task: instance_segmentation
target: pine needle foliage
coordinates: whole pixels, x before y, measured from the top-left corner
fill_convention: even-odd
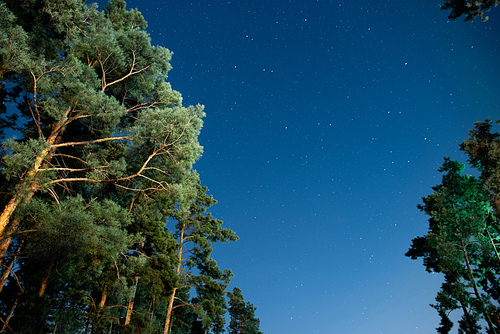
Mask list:
[[[128,10],[123,0],[112,0],[101,10],[83,0],[38,0],[26,1],[0,0],[0,264],[0,314],[2,331],[17,333],[154,333],[223,332],[226,310],[225,291],[232,275],[231,270],[221,270],[211,255],[214,243],[236,241],[236,235],[207,211],[216,202],[201,183],[193,165],[203,152],[198,140],[204,114],[203,105],[183,106],[181,94],[173,89],[167,80],[172,52],[161,46],[152,46],[144,16],[137,10]]]
[[[472,22],[474,18],[479,17],[482,22],[488,21],[489,17],[485,16],[485,12],[490,10],[492,7],[496,7],[500,2],[499,0],[445,0],[444,4],[439,7],[443,10],[450,10],[449,18],[453,20],[463,15],[465,16],[464,21],[468,22]]]
[[[259,329],[260,323],[259,319],[255,317],[255,312],[256,308],[249,302],[245,302],[242,293],[241,289],[235,287],[232,292],[228,292],[229,302],[229,313],[231,318],[229,328],[229,334],[262,334]]]
[[[500,172],[498,157],[499,134],[491,133],[492,123],[488,119],[484,122],[478,122],[474,129],[470,131],[470,138],[461,144],[461,149],[469,155],[469,164],[480,171],[480,178],[464,174],[465,165],[446,158],[439,171],[443,173],[442,183],[432,188],[434,192],[423,199],[423,205],[417,205],[429,217],[429,232],[424,236],[413,239],[411,247],[405,255],[414,259],[423,258],[423,264],[428,272],[443,273],[444,282],[436,298],[436,304],[432,305],[441,317],[441,324],[437,329],[438,333],[449,333],[453,325],[449,317],[451,311],[462,310],[462,317],[459,323],[459,333],[480,333],[484,325],[487,333],[500,333],[500,283],[500,255],[498,251],[500,244],[500,229],[498,197],[498,183]]]

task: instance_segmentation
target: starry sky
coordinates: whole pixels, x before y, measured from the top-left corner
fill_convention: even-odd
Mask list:
[[[421,262],[404,257],[412,238],[427,233],[427,217],[415,207],[442,178],[437,171],[445,156],[466,161],[458,146],[467,136],[475,121],[500,118],[500,9],[492,9],[489,22],[464,23],[461,18],[450,22],[447,12],[438,10],[439,0],[364,0],[350,1],[316,0],[202,1],[128,0],[128,8],[138,8],[148,21],[152,44],[166,47],[174,52],[169,80],[174,88],[183,94],[185,105],[203,103],[207,115],[200,139],[205,154],[195,165],[203,183],[219,202],[210,211],[241,237],[237,243],[218,245],[213,255],[220,267],[232,269],[235,275],[230,286],[240,287],[246,300],[255,305],[263,333],[356,333],[393,334],[433,333],[440,322],[435,310],[430,307],[442,281],[442,276],[426,273]]]

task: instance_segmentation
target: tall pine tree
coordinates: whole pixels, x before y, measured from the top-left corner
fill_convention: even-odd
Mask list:
[[[461,309],[463,318],[459,321],[459,331],[465,333],[479,333],[481,329],[481,321],[485,321],[488,333],[500,333],[500,310],[498,306],[500,299],[500,255],[498,249],[500,245],[500,228],[498,207],[498,177],[500,170],[498,160],[499,135],[491,133],[491,121],[485,122],[478,122],[475,129],[471,130],[470,138],[462,143],[461,147],[469,156],[470,166],[478,168],[481,173],[479,179],[463,173],[465,166],[459,162],[446,159],[440,171],[444,173],[441,185],[433,187],[434,192],[423,199],[424,205],[419,205],[420,209],[430,216],[429,223],[429,231],[427,235],[413,239],[411,249],[405,254],[413,259],[422,257],[427,271],[444,274],[444,282],[433,306],[438,312],[442,319],[438,332],[448,334],[453,325],[448,316],[451,311]]]

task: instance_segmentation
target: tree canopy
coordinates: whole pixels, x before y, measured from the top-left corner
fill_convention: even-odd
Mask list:
[[[499,133],[491,133],[492,124],[489,119],[484,122],[478,122],[470,133],[470,138],[461,143],[461,149],[468,154],[471,167],[477,168],[481,175],[477,178],[463,173],[465,165],[447,158],[439,171],[443,173],[442,183],[432,188],[434,192],[423,199],[424,204],[417,206],[429,216],[429,231],[427,235],[413,239],[411,247],[405,255],[413,259],[422,258],[427,272],[443,273],[444,282],[436,298],[436,304],[432,305],[438,312],[441,317],[441,325],[437,329],[439,333],[449,333],[454,324],[449,317],[450,312],[460,309],[463,317],[459,322],[459,333],[480,333],[482,320],[486,325],[486,333],[500,333],[500,280],[500,220],[498,184],[500,173],[499,153],[500,139]]]
[[[245,302],[242,293],[241,289],[235,287],[232,292],[228,292],[229,302],[229,313],[231,317],[229,328],[229,334],[262,334],[259,329],[260,324],[260,320],[255,317],[255,307],[249,302]]]
[[[446,10],[450,10],[449,18],[453,20],[464,15],[466,22],[471,22],[474,18],[479,16],[482,22],[486,21],[490,18],[484,15],[485,11],[489,11],[492,7],[496,7],[500,2],[499,0],[445,0],[444,4],[440,6],[441,9]]]
[[[203,105],[183,106],[181,96],[167,81],[172,53],[166,48],[152,45],[144,18],[138,10],[127,10],[124,0],[110,0],[102,11],[82,0],[37,0],[26,2],[0,0],[0,157],[0,259],[2,267],[0,285],[0,314],[3,330],[19,333],[63,332],[68,333],[152,333],[223,332],[227,308],[225,292],[232,275],[231,271],[220,269],[211,254],[214,243],[238,240],[236,234],[225,227],[207,211],[216,202],[202,185],[193,165],[203,152],[198,140],[204,114]]]

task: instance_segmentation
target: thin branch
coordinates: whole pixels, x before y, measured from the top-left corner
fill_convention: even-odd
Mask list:
[[[34,229],[30,229],[32,230],[27,230],[17,231],[10,234],[2,235],[4,236],[0,237],[0,240],[2,240],[14,237],[18,235],[24,234],[27,233],[36,232],[40,230]],[[3,256],[6,257],[8,256]]]
[[[117,274],[118,281],[119,279],[122,283],[123,284],[125,285],[125,281],[124,283],[121,278],[119,273],[119,269],[116,261],[113,256],[111,256],[114,262],[116,268]]]
[[[156,150],[151,154],[149,156],[138,171],[133,174],[128,176],[115,179],[107,180],[95,180],[87,178],[64,178],[50,181],[48,184],[54,184],[63,182],[67,182],[84,181],[92,183],[113,183],[117,182],[130,180],[137,177],[142,177],[150,181],[158,184],[161,188],[166,189],[164,183],[152,179],[141,174],[145,170],[148,168],[147,166],[152,159],[156,156],[164,154],[168,151],[163,150],[166,145],[163,145],[161,148]],[[99,141],[114,140],[120,138],[128,138],[126,137],[117,137],[115,138],[107,138]],[[88,142],[79,142],[81,143],[98,142],[96,141],[90,141]],[[64,144],[58,144],[61,145],[68,146],[69,142]]]
[[[85,209],[88,209],[90,207],[91,203],[97,199],[97,197],[93,198],[85,207]]]
[[[58,156],[65,157],[75,159],[80,162],[87,165],[88,163],[82,159],[78,157],[70,155],[58,153],[56,153],[52,156],[56,157]]]
[[[115,317],[110,316],[106,316],[103,318],[108,318],[116,320],[118,324],[120,324],[119,319]]]
[[[142,177],[150,181],[159,185],[162,189],[166,190],[165,183],[168,187],[168,183],[164,181],[157,181],[146,176],[141,174],[140,174],[136,176]]]
[[[39,171],[63,171],[76,172],[92,170],[96,169],[100,169],[109,168],[109,166],[95,166],[97,167],[78,168],[74,168],[58,167],[44,168],[40,168]]]
[[[97,306],[96,308],[96,304],[94,299],[90,294],[86,294],[88,298],[90,298],[93,305],[92,309],[95,310],[96,310]]]
[[[36,125],[39,137],[39,138],[43,138],[43,135],[40,126],[40,116],[35,104],[35,100],[33,100],[35,109],[37,113],[37,119],[36,119],[32,109],[31,104],[27,95],[26,93],[25,99],[31,114],[34,122]],[[36,83],[35,86],[36,88]]]
[[[141,252],[137,250],[131,249],[127,249],[127,251],[134,252],[135,252],[147,258],[147,259],[151,259],[152,258],[148,256]],[[122,253],[124,252],[120,252],[124,255],[126,255]]]
[[[121,305],[114,305],[112,306],[107,306],[106,309],[118,307],[122,307],[126,309],[127,309],[127,306]]]
[[[192,279],[191,275],[190,275],[186,272],[184,268],[181,269],[181,270],[183,274],[187,276],[190,280]]]
[[[22,253],[12,254],[8,255],[0,256],[0,259],[2,259],[18,256],[29,254],[35,253],[33,252],[24,252]]]
[[[500,262],[500,256],[498,252],[495,244],[492,237],[491,236],[491,235],[488,230],[486,230],[488,234],[489,237],[494,249],[496,255]]]
[[[80,115],[84,115],[88,110],[89,109],[84,109],[80,111],[75,115],[69,118],[67,122],[70,123],[75,120],[77,119],[84,118],[92,116],[93,115],[83,116]]]
[[[18,299],[17,298],[12,307],[10,312],[5,321],[1,318],[0,319],[4,325],[0,333],[3,333],[7,327],[11,332],[13,332],[11,327],[8,324],[9,321],[12,316],[13,313],[17,305],[18,301]]]
[[[53,197],[59,206],[60,206],[60,203],[57,195],[53,189],[52,188],[48,188],[48,190],[49,194]]]
[[[4,267],[14,276],[20,289],[23,294],[24,292],[24,291],[21,285],[17,276],[14,271],[13,271],[8,267],[3,264],[0,264]]]
[[[123,137],[111,137],[93,140],[88,141],[76,142],[70,142],[59,144],[55,144],[51,145],[51,148],[65,147],[70,146],[82,145],[91,144],[102,142],[111,141],[125,140],[129,140],[132,138],[125,136],[121,136]]]
[[[172,307],[172,309],[175,309],[179,307],[189,306],[193,308],[198,305],[196,304],[194,304],[188,303],[177,297],[175,297],[173,298],[179,300],[184,304],[180,304]]]
[[[187,249],[189,250],[184,250],[182,251],[182,255],[186,254],[187,253],[192,253],[193,251],[193,249]]]
[[[185,288],[190,287],[188,288],[196,287],[194,288],[198,287],[202,287],[204,285],[183,285],[182,288]]]
[[[139,73],[147,69],[151,66],[151,64],[141,69],[134,72],[135,64],[136,66],[136,60],[135,53],[132,49],[133,58],[133,62],[129,73],[122,77],[108,84],[105,81],[104,68],[103,71],[103,84],[102,91],[104,92],[105,89],[110,86],[114,84],[122,81],[132,75],[138,74]]]
[[[142,189],[136,188],[132,188],[128,187],[115,183],[113,183],[115,186],[128,190],[140,192],[145,192],[151,190],[156,190],[159,188],[152,188],[154,187]]]
[[[156,167],[148,167],[144,169],[147,170],[155,170],[165,175],[169,176],[171,175],[167,172]]]

